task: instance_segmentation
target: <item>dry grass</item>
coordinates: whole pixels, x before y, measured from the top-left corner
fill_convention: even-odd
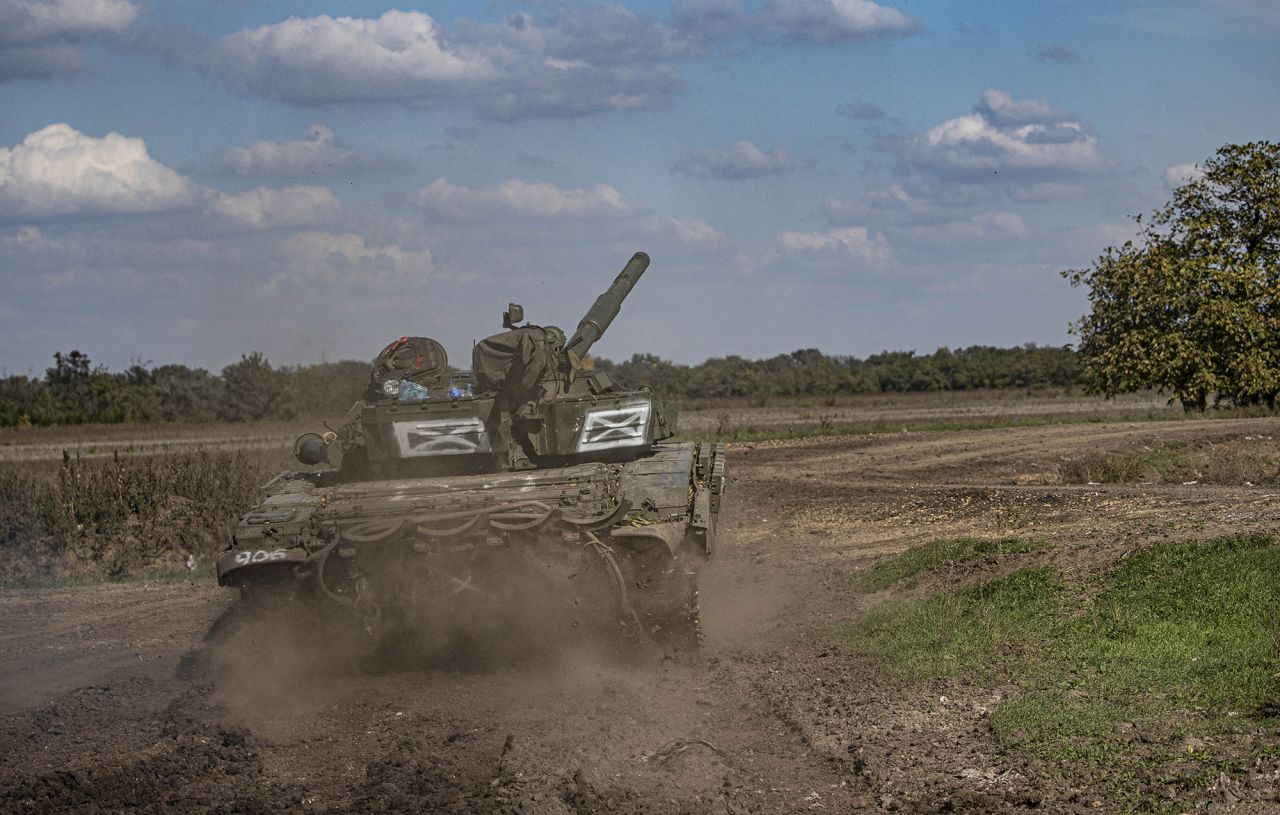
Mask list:
[[[1088,453],[1061,463],[1059,468],[1063,482],[1076,484],[1141,482],[1172,483],[1200,483],[1224,485],[1280,485],[1280,457],[1271,438],[1256,436],[1233,440],[1199,444],[1171,443],[1145,447],[1139,450]]]
[[[1146,477],[1150,470],[1145,455],[1131,453],[1091,453],[1063,462],[1059,467],[1062,480],[1066,483],[1082,484],[1099,483],[1116,483],[1137,481]]]
[[[225,543],[228,522],[251,505],[270,471],[241,453],[195,452],[138,458],[116,456],[101,460],[84,460],[67,454],[55,474],[24,472],[11,467],[0,474],[0,582],[7,583],[92,576],[114,577],[142,571],[182,569],[190,556],[203,563]]]

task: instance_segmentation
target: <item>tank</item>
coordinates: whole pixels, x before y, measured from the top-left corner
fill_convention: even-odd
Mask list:
[[[633,256],[568,337],[559,327],[528,324],[516,303],[503,314],[503,331],[474,345],[470,371],[451,368],[442,344],[428,337],[403,336],[386,345],[373,362],[367,391],[341,427],[298,437],[293,454],[308,469],[282,472],[263,487],[260,502],[236,521],[230,545],[217,561],[218,582],[251,596],[311,600],[348,613],[375,639],[393,639],[406,630],[442,632],[517,615],[528,625],[530,609],[554,605],[577,625],[692,653],[701,645],[697,587],[698,570],[714,553],[718,512],[726,483],[723,444],[673,439],[677,417],[647,387],[629,388],[585,363],[592,346],[605,333],[651,261],[642,251]]]

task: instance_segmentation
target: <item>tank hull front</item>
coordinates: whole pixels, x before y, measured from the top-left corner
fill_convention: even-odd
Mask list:
[[[591,618],[634,634],[679,641],[684,648],[697,643],[696,571],[714,550],[715,523],[725,479],[723,445],[685,442],[654,444],[644,456],[622,463],[597,462],[493,474],[343,481],[340,473],[283,473],[264,487],[262,501],[238,521],[232,544],[217,560],[218,581],[251,593],[296,596],[347,606],[372,634],[385,629],[389,620],[429,620],[435,626],[502,610],[539,593],[566,601]]]

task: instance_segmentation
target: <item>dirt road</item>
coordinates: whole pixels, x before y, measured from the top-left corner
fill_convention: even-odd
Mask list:
[[[1158,539],[1277,529],[1280,507],[1275,488],[1202,485],[1062,485],[1057,473],[1062,458],[1086,451],[1135,449],[1163,442],[1209,438],[1276,449],[1280,421],[1256,419],[895,434],[734,447],[719,550],[702,581],[707,652],[694,664],[603,655],[589,646],[479,666],[438,666],[369,675],[286,645],[276,631],[255,625],[209,639],[235,598],[207,581],[4,591],[0,603],[0,811],[430,812],[639,813],[1042,811],[1108,811],[1114,805],[998,753],[984,715],[999,697],[952,680],[902,687],[838,647],[833,627],[884,597],[856,594],[846,577],[881,555],[946,536],[1028,534],[1050,541],[1063,569],[1090,569],[1101,553]]]

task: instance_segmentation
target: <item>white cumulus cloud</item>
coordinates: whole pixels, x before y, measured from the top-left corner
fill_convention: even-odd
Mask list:
[[[314,124],[310,128],[306,139],[291,141],[259,141],[247,146],[239,146],[228,149],[224,154],[222,164],[227,171],[235,175],[246,177],[297,178],[322,175],[330,175],[372,166],[373,162],[356,151],[339,145],[332,130],[321,124]]]
[[[878,36],[911,33],[917,22],[896,9],[868,0],[771,0],[751,7],[741,0],[677,0],[668,23],[618,2],[566,0],[526,4],[528,8],[491,23],[461,19],[449,26],[420,11],[388,11],[376,18],[318,16],[292,19],[222,36],[205,54],[202,62],[214,73],[246,92],[302,104],[354,101],[395,101],[419,108],[450,104],[469,106],[486,119],[509,121],[538,117],[576,117],[595,113],[648,110],[663,107],[681,88],[679,69],[683,61],[706,54],[712,41],[739,38],[766,42],[789,41],[812,45],[832,45]]]
[[[1,0],[0,5],[0,44],[38,44],[54,40],[72,40],[96,34],[117,34],[128,28],[137,17],[139,7],[127,0]]]
[[[307,231],[291,235],[280,241],[276,251],[277,269],[266,286],[273,288],[320,284],[342,286],[369,291],[409,291],[424,284],[436,271],[436,264],[429,249],[411,250],[393,243],[383,244],[371,242],[368,237],[354,233],[333,233],[321,231]]]
[[[707,40],[726,38],[743,33],[748,24],[749,16],[743,0],[675,0],[672,4],[672,18],[679,29],[700,39]]]
[[[310,226],[337,217],[341,211],[341,205],[335,195],[327,188],[319,186],[297,186],[283,189],[260,188],[235,195],[218,194],[210,206],[210,212],[235,224],[256,228],[301,227]]]
[[[919,220],[937,209],[934,203],[915,195],[900,185],[892,185],[886,188],[869,190],[861,200],[826,199],[821,206],[821,213],[825,221],[831,226],[844,226],[865,223],[874,218],[882,222],[887,221]]]
[[[232,34],[215,43],[206,60],[212,70],[248,91],[270,97],[303,103],[367,100],[394,100],[420,107],[452,102],[474,106],[482,116],[506,121],[538,116],[575,116],[601,111],[636,110],[656,107],[679,86],[669,62],[692,51],[669,28],[639,16],[617,3],[599,3],[582,6],[543,6],[537,15],[519,12],[493,24],[463,21],[451,32],[423,12],[388,11],[376,19],[320,16],[305,19],[297,18]]]
[[[492,80],[499,72],[487,57],[449,41],[434,20],[427,14],[392,10],[375,19],[321,16],[310,18],[294,18],[229,35],[216,43],[212,55],[214,69],[265,95],[301,101],[325,101],[380,98],[410,98],[462,82]]]
[[[871,0],[768,0],[759,12],[759,24],[768,32],[784,38],[821,44],[832,44],[887,34],[906,34],[915,30],[916,24],[913,19],[893,8],[879,5]]]
[[[769,0],[757,8],[750,8],[741,0],[678,0],[673,4],[672,17],[679,29],[701,41],[740,37],[766,41],[783,40],[818,45],[833,45],[880,36],[909,34],[918,28],[915,20],[894,8],[866,0]]]
[[[967,218],[936,224],[925,224],[914,227],[909,231],[913,241],[937,244],[950,244],[980,242],[985,243],[1016,240],[1027,237],[1029,230],[1020,214],[1009,211],[999,211],[976,214]]]
[[[788,172],[793,168],[786,149],[778,146],[766,154],[750,141],[744,140],[738,142],[729,150],[697,149],[687,151],[671,166],[674,172],[698,178],[724,180],[746,179]]]
[[[989,90],[985,92],[970,114],[946,121],[922,133],[907,138],[901,145],[903,156],[916,169],[932,174],[969,180],[1036,182],[1065,177],[1094,174],[1107,170],[1110,165],[1100,152],[1097,137],[1072,115],[1052,108],[1043,100],[1015,100],[1007,93]]]
[[[728,238],[724,233],[702,220],[691,218],[668,217],[660,219],[658,232],[663,227],[669,227],[681,243],[693,246],[712,246],[720,244]]]
[[[611,186],[603,184],[581,188],[565,188],[546,182],[529,183],[511,179],[496,187],[472,188],[452,184],[442,178],[415,193],[413,202],[422,209],[443,217],[464,218],[492,214],[504,214],[525,217],[580,217],[627,211],[628,205],[620,192]]]
[[[1048,125],[1072,120],[1070,114],[1052,108],[1045,99],[1016,100],[1007,92],[989,89],[982,94],[973,111],[995,127],[1008,128],[1032,124]]]
[[[868,261],[877,262],[887,261],[892,255],[890,244],[883,234],[877,233],[873,234],[865,227],[856,226],[837,228],[819,232],[805,232],[787,231],[781,235],[780,242],[784,249],[792,252],[813,253],[826,253],[858,257]]]
[[[198,191],[196,183],[150,158],[143,139],[127,137],[114,132],[100,138],[83,134],[66,123],[50,125],[29,135],[19,144],[11,148],[0,148],[0,215],[37,217],[97,213],[132,213],[153,212],[186,206],[194,201]]]

